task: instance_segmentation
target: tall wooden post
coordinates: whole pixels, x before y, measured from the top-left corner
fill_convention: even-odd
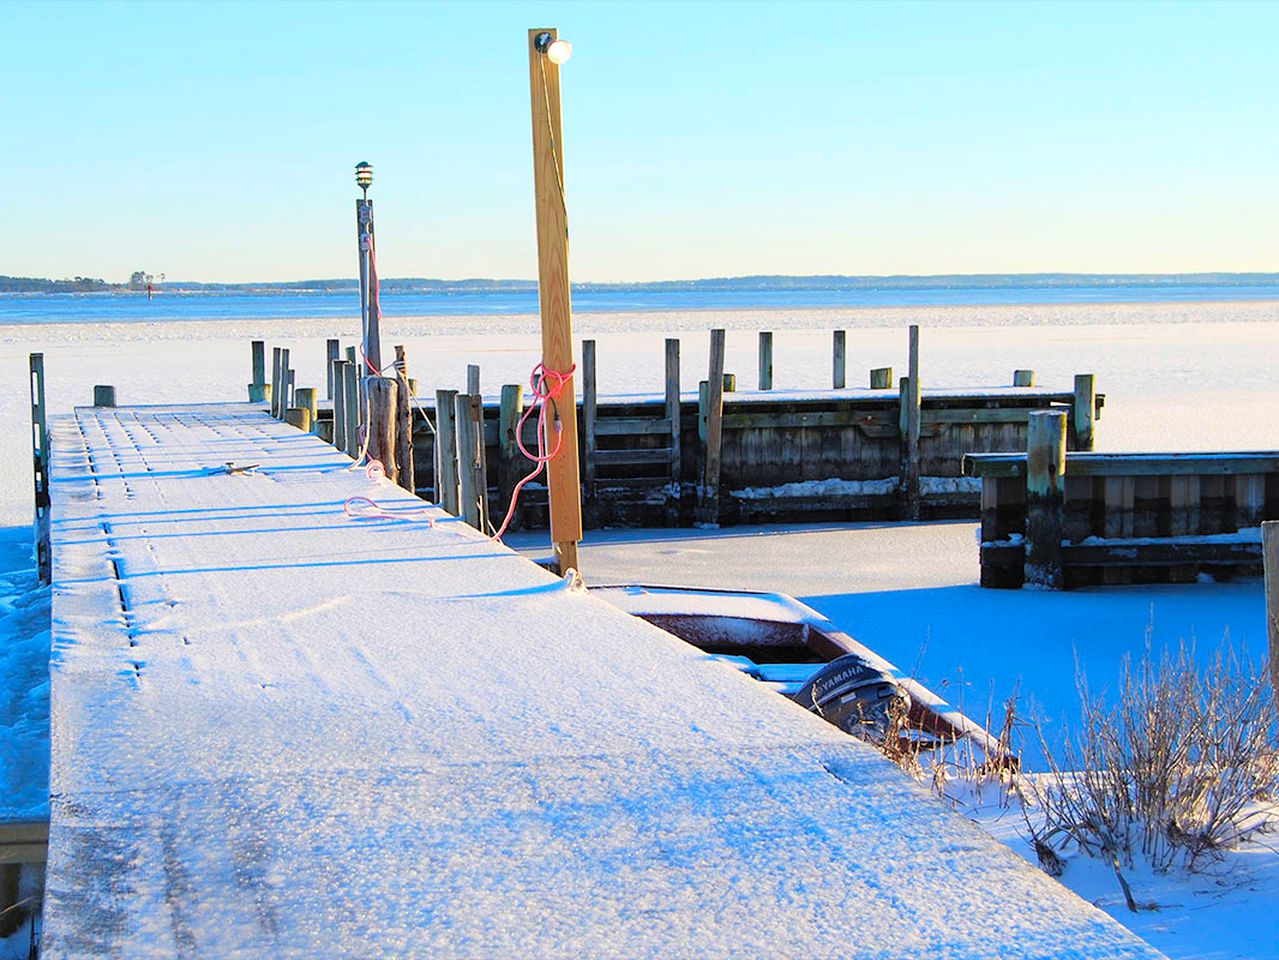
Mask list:
[[[844,389],[846,385],[846,331],[842,330],[833,331],[832,379],[833,389]]]
[[[46,584],[51,582],[50,501],[48,477],[48,465],[49,457],[44,365],[42,353],[31,353],[29,359],[33,456],[35,549],[40,582]]]
[[[479,399],[467,393],[454,396],[454,424],[456,435],[457,472],[458,476],[460,517],[477,530],[482,530],[482,515],[479,498],[483,495],[478,482],[480,464],[477,446],[482,442],[482,435],[477,437],[476,424],[473,414],[473,401]]]
[[[519,480],[529,472],[530,463],[520,452],[517,440],[521,416],[524,410],[523,386],[519,384],[509,384],[502,386],[499,423],[499,446],[500,452],[498,490],[498,517],[504,517],[504,512],[510,507],[515,488]],[[508,529],[514,531],[522,526],[522,512],[517,504]]]
[[[578,544],[582,535],[581,496],[575,386],[570,372],[573,367],[571,308],[568,262],[568,235],[561,114],[560,67],[537,48],[538,35],[558,36],[554,29],[537,28],[528,31],[533,149],[539,270],[539,293],[542,328],[542,362],[547,369],[565,377],[565,384],[553,404],[553,416],[548,418],[547,450],[555,449],[557,424],[561,439],[559,451],[547,464],[551,534],[559,573],[579,567]]]
[[[919,327],[911,324],[909,331],[908,377],[901,379],[900,394],[902,401],[904,453],[903,476],[907,520],[918,520],[920,516],[920,434],[922,415],[921,387],[919,377]]]
[[[395,345],[396,376],[397,414],[396,442],[397,480],[402,488],[411,493],[416,493],[416,482],[413,446],[414,407],[409,385],[406,351],[404,345]]]
[[[725,336],[725,329],[712,329],[711,334],[709,373],[707,383],[707,421],[705,455],[701,494],[699,499],[697,520],[700,525],[716,527],[719,521],[719,488],[721,464]]]
[[[260,403],[266,399],[265,360],[265,342],[260,340],[253,340],[251,344],[252,379],[248,386],[248,392],[249,402]]]
[[[330,338],[326,340],[326,397],[331,400],[335,398],[333,372],[333,364],[340,356],[340,345],[339,340]]]
[[[380,370],[382,366],[380,352],[380,304],[378,299],[373,202],[366,198],[356,198],[357,228],[357,238],[359,253],[362,329],[362,351],[369,365],[375,370]],[[362,363],[360,373],[361,383],[370,371]]]
[[[361,430],[362,424],[360,404],[361,383],[360,366],[348,362],[343,369],[343,388],[345,395],[345,403],[344,410],[346,421],[344,436],[346,443],[345,451],[353,458],[359,460],[361,453],[363,436]]]
[[[596,427],[597,397],[596,344],[594,340],[582,340],[582,362],[583,402],[582,415],[584,459],[583,466],[583,478],[587,495],[594,496],[595,484]]]
[[[455,418],[457,391],[449,390],[437,390],[435,409],[435,499],[445,511],[455,516],[459,515],[459,481]]]
[[[1266,614],[1270,676],[1276,709],[1279,710],[1279,521],[1262,522],[1263,555],[1265,580]]]
[[[1096,399],[1095,378],[1094,374],[1077,374],[1074,379],[1073,423],[1075,438],[1075,449],[1082,451],[1090,451],[1094,449],[1095,435]]]
[[[116,389],[114,385],[95,385],[93,389],[94,407],[116,407]]]
[[[769,331],[760,331],[758,345],[758,387],[760,391],[773,389],[773,333]]]
[[[330,375],[333,386],[333,426],[332,443],[337,449],[345,451],[346,447],[346,427],[345,392],[344,388],[346,361],[341,359],[335,359],[330,365]]]
[[[398,395],[396,380],[385,377],[369,377],[365,379],[368,401],[368,418],[366,426],[368,433],[368,458],[383,463],[386,477],[393,482],[399,483],[399,465],[396,454],[396,440],[398,417],[397,411]]]
[[[1062,411],[1033,411],[1028,416],[1026,545],[1025,558],[1025,583],[1058,589],[1064,585],[1062,552],[1066,446],[1066,414]]]
[[[668,337],[665,342],[666,400],[666,410],[670,432],[670,483],[667,500],[667,521],[670,526],[678,526],[680,518],[680,502],[682,494],[682,454],[681,445],[682,416],[680,388],[680,339]]]

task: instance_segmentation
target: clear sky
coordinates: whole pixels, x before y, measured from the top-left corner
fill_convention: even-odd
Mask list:
[[[554,24],[576,49],[563,69],[566,178],[575,280],[629,280],[773,273],[1147,272],[1279,270],[1279,3],[757,3],[0,3],[0,120],[10,172],[0,236],[0,275],[125,277],[138,268],[180,279],[230,281],[349,276],[355,269],[352,165],[363,158],[375,164],[380,266],[384,276],[532,277],[536,274],[526,28]]]

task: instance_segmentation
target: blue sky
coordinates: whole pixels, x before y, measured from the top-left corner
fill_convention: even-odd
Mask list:
[[[355,270],[352,165],[363,158],[375,164],[380,258],[383,276],[530,277],[536,275],[526,28],[554,24],[575,47],[563,70],[565,145],[574,280],[629,280],[770,273],[1143,272],[1279,270],[1279,3],[761,3],[13,3],[0,5],[7,54],[0,61],[0,109],[12,169],[0,231],[0,274],[122,278],[139,267],[175,278],[231,281],[346,276]]]

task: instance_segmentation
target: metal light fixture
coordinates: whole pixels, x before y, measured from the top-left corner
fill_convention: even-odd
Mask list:
[[[355,166],[355,176],[357,185],[362,189],[365,198],[367,201],[367,192],[373,181],[373,166],[366,161],[362,161]]]
[[[560,65],[569,60],[572,54],[572,45],[567,41],[553,37],[549,32],[544,32],[535,37],[535,48],[541,53],[545,55],[550,62]]]

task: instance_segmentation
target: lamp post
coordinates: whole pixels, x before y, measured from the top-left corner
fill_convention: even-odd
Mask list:
[[[368,197],[368,190],[373,180],[373,167],[366,161],[362,161],[355,166],[355,179],[362,192],[362,197],[356,199],[358,249],[359,255],[363,368],[361,372],[361,378],[381,369],[380,346],[380,306],[379,301],[372,201]]]
[[[554,418],[547,418],[546,448],[553,451],[559,443],[559,452],[547,463],[551,534],[558,570],[562,575],[570,568],[579,569],[578,544],[582,536],[582,512],[575,386],[570,372],[573,368],[571,305],[568,266],[568,236],[561,124],[560,67],[571,55],[571,44],[558,38],[555,29],[539,28],[528,31],[539,276],[539,294],[542,334],[542,362],[546,370],[564,375],[564,386],[553,402]],[[559,438],[551,433],[558,428]]]

